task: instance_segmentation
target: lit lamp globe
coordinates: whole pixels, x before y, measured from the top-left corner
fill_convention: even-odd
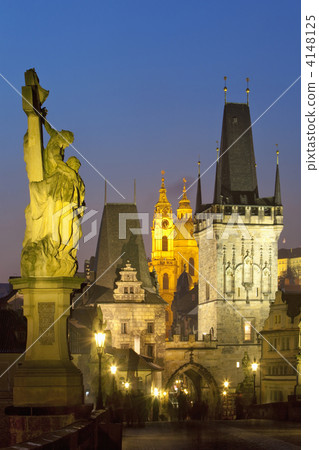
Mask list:
[[[115,376],[117,369],[118,368],[114,365],[113,364],[110,368],[110,370],[113,376],[114,374]]]
[[[258,367],[258,363],[256,362],[256,358],[254,358],[254,361],[251,366],[253,374],[253,404],[255,404],[257,403],[256,392],[256,375]]]
[[[229,386],[229,381],[225,380],[224,383],[224,387],[227,389]]]
[[[102,332],[97,332],[99,333],[95,333],[95,338],[96,346],[98,354],[102,354],[104,347],[105,342],[106,334]]]
[[[255,374],[256,373],[258,368],[258,364],[255,359],[254,361],[251,366],[252,366],[252,370]]]
[[[102,395],[101,378],[101,362],[102,356],[104,349],[106,334],[102,332],[98,332],[96,333],[95,334],[95,339],[98,357],[99,365],[99,377],[98,392],[96,402],[96,409],[99,410],[103,409],[103,399]]]

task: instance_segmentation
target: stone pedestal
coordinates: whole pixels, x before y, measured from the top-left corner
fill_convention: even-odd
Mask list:
[[[10,280],[14,288],[22,291],[24,298],[24,314],[27,319],[27,344],[25,358],[14,375],[13,402],[13,407],[74,407],[84,404],[82,372],[70,361],[67,333],[67,319],[70,313],[70,296],[74,289],[79,289],[84,280],[79,278],[71,277],[32,277],[28,278],[18,278]]]

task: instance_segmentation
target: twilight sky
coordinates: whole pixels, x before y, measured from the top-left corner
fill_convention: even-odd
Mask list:
[[[253,122],[300,76],[300,1],[288,0],[262,2],[230,0],[226,3],[204,0],[133,0],[29,2],[2,0],[0,4],[1,54],[0,74],[20,91],[24,81],[24,70],[36,68],[42,86],[51,91],[47,101],[48,119],[58,130],[67,129],[75,133],[74,146],[126,197],[125,201],[108,186],[108,200],[114,202],[133,201],[133,179],[137,178],[137,201],[139,212],[150,212],[150,225],[160,183],[162,168],[166,171],[168,198],[176,209],[184,175],[190,183],[197,175],[197,160],[200,153],[203,170],[216,160],[216,140],[220,140],[224,98],[224,75],[228,76],[228,102],[246,102],[246,77],[250,77],[250,108]],[[273,196],[275,173],[275,144],[279,144],[281,184],[285,226],[280,239],[280,247],[295,247],[300,245],[300,80],[253,126],[253,134],[260,196]],[[27,119],[22,109],[21,97],[0,77],[0,142],[1,146],[0,185],[1,193],[0,282],[6,282],[9,276],[20,274],[20,255],[25,226],[24,209],[29,201],[28,184],[23,157],[23,136],[26,131]],[[66,156],[77,155],[82,163],[80,173],[86,185],[86,203],[89,210],[96,210],[99,228],[104,198],[104,180],[72,149],[66,149]],[[215,172],[215,165],[202,178],[203,202],[212,201]],[[79,260],[81,270],[84,259],[95,253],[97,238],[80,245]],[[196,190],[195,185],[188,193],[194,206]],[[149,254],[151,235],[145,236],[146,249]],[[84,235],[90,231],[90,221],[83,226]]]

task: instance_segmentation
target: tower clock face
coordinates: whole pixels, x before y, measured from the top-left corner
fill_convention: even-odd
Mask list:
[[[167,229],[169,225],[169,224],[168,220],[163,220],[162,223],[162,227],[163,229]]]

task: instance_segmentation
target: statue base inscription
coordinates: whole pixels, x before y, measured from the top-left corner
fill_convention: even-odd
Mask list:
[[[32,277],[11,279],[10,281],[14,289],[19,289],[24,295],[24,314],[28,322],[27,346],[24,360],[20,365],[14,377],[13,402],[14,407],[67,406],[76,406],[84,404],[83,383],[81,371],[74,365],[70,358],[67,335],[67,319],[70,313],[70,296],[74,289],[79,289],[84,280],[80,278],[70,277]]]

